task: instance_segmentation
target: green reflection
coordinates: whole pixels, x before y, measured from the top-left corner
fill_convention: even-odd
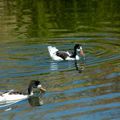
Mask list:
[[[22,39],[31,38],[42,38],[42,40],[45,38],[55,37],[66,36],[76,36],[75,34],[76,32],[77,36],[82,36],[83,33],[98,32],[104,31],[105,32],[116,32],[116,34],[119,30],[119,26],[120,22],[119,21],[120,14],[119,16],[119,7],[120,1],[118,0],[100,0],[102,1],[94,0],[85,0],[87,1],[79,0],[69,0],[71,1],[63,0],[50,0],[52,1],[46,0],[35,0],[37,1],[31,0],[1,0],[0,5],[1,12],[0,17],[0,23],[1,29],[0,27],[1,34],[3,34],[4,35],[0,37],[2,39],[18,39],[18,38]]]

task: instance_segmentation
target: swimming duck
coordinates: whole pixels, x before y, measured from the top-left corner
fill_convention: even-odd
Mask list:
[[[33,88],[37,88],[40,89],[41,94],[42,93],[46,91],[47,90],[43,88],[40,82],[41,81],[36,80],[32,80],[34,81],[31,81],[28,87],[28,94],[23,94],[23,93],[12,90],[9,91],[5,93],[5,92],[0,94],[0,103],[5,102],[7,103],[13,101],[11,102],[15,101],[18,101],[23,100],[28,98],[30,98],[28,97],[33,95]]]
[[[52,46],[48,46],[48,50],[51,58],[54,60],[59,60],[57,61],[66,60],[79,60],[80,58],[77,54],[78,51],[82,57],[83,55],[84,57],[84,51],[83,53],[82,45],[78,44],[75,44],[73,53],[71,53],[67,51],[59,51],[57,48]]]

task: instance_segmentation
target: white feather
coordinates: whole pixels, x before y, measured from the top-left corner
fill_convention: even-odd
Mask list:
[[[56,55],[56,53],[58,50],[56,47],[48,46],[48,50],[51,58],[54,60],[59,60],[57,61],[64,60],[62,58]]]
[[[28,95],[18,94],[12,94],[6,93],[2,95],[0,95],[0,104],[4,103],[2,102],[7,102],[7,103],[15,101],[23,100],[28,98],[29,96]]]

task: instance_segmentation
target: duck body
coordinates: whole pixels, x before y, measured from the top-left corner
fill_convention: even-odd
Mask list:
[[[78,44],[75,44],[73,53],[71,53],[67,51],[59,51],[56,47],[50,46],[48,46],[48,50],[51,58],[54,60],[58,61],[67,60],[79,60],[80,58],[77,54],[78,51],[82,51],[83,53],[82,48],[82,46]]]
[[[32,88],[39,88],[42,92],[46,92],[45,91],[44,87],[43,89],[39,81],[33,81],[29,84],[28,89],[28,94],[24,94],[20,92],[17,92],[13,90],[11,90],[5,93],[1,93],[0,96],[0,104],[5,103],[14,102],[22,100],[29,98],[29,96],[32,96],[33,94]]]
[[[22,100],[26,99],[30,96],[28,95],[16,93],[5,93],[1,95],[0,96],[0,103],[3,102],[8,102],[9,103],[10,102]]]

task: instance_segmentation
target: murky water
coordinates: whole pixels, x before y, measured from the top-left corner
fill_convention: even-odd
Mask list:
[[[40,80],[47,90],[47,92],[40,98],[45,103],[41,106],[38,105],[39,98],[37,98],[26,100],[4,107],[0,106],[0,120],[39,120],[94,120],[92,119],[101,120],[118,120],[120,117],[120,86],[119,82],[120,78],[120,11],[120,0],[109,0],[101,1],[93,0],[91,1],[87,0],[86,2],[74,0],[69,1],[55,0],[50,1],[38,0],[20,0],[0,0],[0,42],[1,40],[0,49],[0,91],[13,89],[25,91],[30,81],[36,79]],[[62,50],[72,50],[74,43],[82,43],[84,51],[86,54],[84,64],[82,60],[75,63],[74,61],[65,61],[57,62],[50,59],[47,49],[47,45],[53,45]],[[86,68],[81,72],[75,69],[77,64],[78,70],[82,66]]]

